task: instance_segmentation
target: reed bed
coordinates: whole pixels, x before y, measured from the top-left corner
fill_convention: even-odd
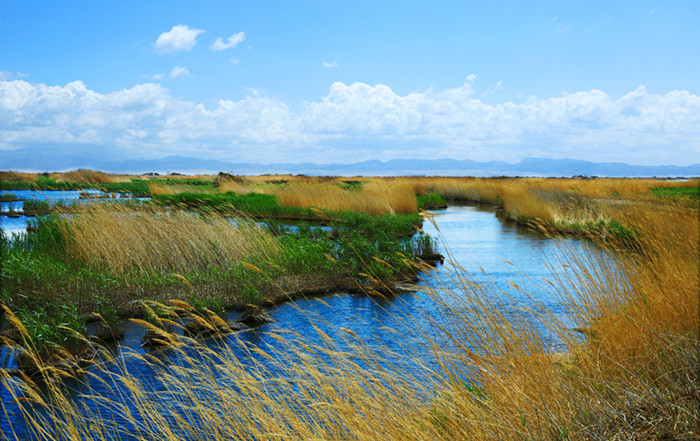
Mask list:
[[[342,182],[336,179],[331,183],[309,179],[301,180],[297,179],[290,183],[286,180],[274,179],[270,181],[283,183],[274,185],[254,184],[247,180],[227,181],[219,184],[219,191],[223,193],[231,191],[240,194],[247,194],[253,192],[268,194],[276,196],[282,206],[290,207],[313,208],[335,211],[351,211],[372,214],[416,213],[418,210],[415,193],[411,185],[389,181],[382,181],[374,180],[354,188],[342,187]]]
[[[376,214],[413,213],[417,212],[417,205],[415,194],[409,186],[381,183],[371,183],[358,190],[349,190],[334,186],[301,184],[287,187],[271,187],[264,189],[266,193],[276,195],[283,206],[293,206],[307,208],[312,207],[329,210],[342,210]]]
[[[126,271],[161,272],[204,270],[214,267],[225,268],[233,266],[247,259],[260,258],[269,258],[278,254],[280,248],[269,233],[250,222],[242,221],[234,224],[229,219],[218,216],[201,216],[196,214],[176,211],[171,213],[160,212],[153,210],[136,210],[110,205],[88,207],[86,211],[76,214],[68,221],[62,223],[67,255],[91,266],[104,266],[115,273],[120,274]]]
[[[503,209],[507,217],[517,221],[528,222],[535,220],[563,232],[570,232],[586,226],[597,226],[606,225],[611,222],[620,222],[622,213],[627,207],[635,204],[668,205],[677,205],[697,208],[697,199],[661,199],[651,190],[655,188],[673,188],[682,187],[697,188],[700,184],[697,180],[682,181],[678,182],[653,179],[625,179],[621,178],[603,179],[498,178],[437,178],[394,178],[399,182],[412,186],[416,194],[437,193],[450,200],[487,204],[497,206]]]
[[[151,196],[160,195],[171,195],[183,193],[196,193],[201,194],[208,193],[213,193],[213,188],[209,188],[204,186],[197,186],[182,184],[167,185],[156,182],[149,182],[147,188],[148,188],[148,192]]]
[[[448,313],[455,318],[457,333],[449,333],[456,345],[465,350],[452,352],[448,372],[464,372],[464,366],[472,366],[471,380],[480,386],[475,390],[455,387],[439,402],[445,417],[444,424],[457,439],[695,439],[699,436],[700,362],[700,310],[698,270],[700,227],[697,212],[657,210],[638,208],[625,214],[640,233],[642,243],[636,251],[623,251],[612,259],[602,259],[594,249],[585,254],[564,249],[556,261],[571,270],[551,281],[551,292],[563,298],[573,323],[565,323],[534,305],[524,320],[514,320],[512,314],[500,314],[502,302],[508,303],[508,296],[499,296],[471,283],[467,274],[460,272],[457,285],[464,287],[444,304]],[[544,330],[565,345],[567,352],[552,355]]]
[[[96,171],[87,169],[80,169],[63,173],[56,173],[49,176],[60,182],[63,181],[85,184],[111,184],[131,181],[136,176],[126,175],[118,175],[105,173],[100,171]]]
[[[26,173],[10,171],[0,171],[0,181],[9,182],[30,182],[36,180],[38,175],[35,173]]]
[[[418,322],[407,316],[401,333],[414,332],[434,347],[435,365],[423,365],[409,375],[400,366],[412,353],[391,353],[360,340],[348,330],[342,346],[326,335],[315,345],[293,331],[283,330],[274,336],[280,346],[263,348],[232,338],[213,345],[179,336],[166,355],[134,355],[156,372],[149,381],[130,373],[120,358],[103,361],[85,375],[113,391],[123,391],[121,401],[101,396],[100,390],[83,390],[84,399],[75,401],[64,394],[54,370],[45,369],[50,398],[29,381],[13,406],[25,409],[28,421],[39,439],[214,439],[493,440],[522,440],[697,439],[700,413],[696,405],[700,396],[698,298],[698,240],[698,235],[697,222],[682,212],[644,211],[636,214],[644,238],[644,249],[605,260],[598,248],[583,254],[563,248],[556,260],[570,269],[550,283],[551,290],[563,299],[571,316],[566,323],[534,304],[529,310],[514,304],[508,293],[474,283],[468,272],[456,265],[445,277],[452,277],[453,291],[426,290],[451,319],[451,323],[432,330],[416,328]],[[171,317],[191,309],[179,301]],[[28,410],[29,404],[42,403],[43,414]],[[566,348],[566,352],[552,352],[552,342]],[[167,359],[178,359],[178,365],[171,365]]]
[[[209,439],[496,440],[692,440],[700,438],[700,298],[700,220],[697,209],[672,204],[622,203],[612,215],[635,231],[635,247],[619,249],[613,258],[602,258],[602,248],[583,253],[564,249],[551,263],[569,270],[547,282],[553,295],[560,296],[568,312],[566,322],[535,304],[526,309],[512,303],[509,293],[476,283],[458,264],[451,273],[453,291],[426,289],[452,321],[436,330],[419,329],[409,316],[402,332],[416,332],[433,349],[437,363],[409,376],[399,367],[408,354],[388,353],[340,329],[350,344],[342,347],[326,335],[315,345],[294,332],[277,333],[278,349],[262,348],[230,338],[213,345],[179,336],[168,352],[136,356],[155,373],[147,379],[131,373],[121,359],[95,345],[102,358],[90,371],[61,373],[51,366],[41,370],[44,387],[26,379],[9,387],[14,400],[3,401],[0,416],[19,411],[36,439]],[[536,181],[521,191],[510,187],[508,181],[483,183],[425,180],[423,191],[478,195],[479,200],[493,200],[506,207],[521,198],[538,198],[530,204],[510,205],[520,215],[557,216],[541,207],[581,207],[582,201],[567,202],[565,188]],[[83,389],[84,400],[73,400],[61,385],[65,375],[90,379],[101,387]],[[154,224],[170,217],[189,228],[189,219],[152,214]],[[114,220],[114,234],[129,226],[127,219]],[[117,392],[118,399],[102,396],[103,386]],[[189,308],[180,301],[173,310],[176,315]],[[8,312],[8,321],[21,331],[22,325]],[[19,439],[11,429],[2,434],[5,439]],[[7,384],[14,382],[0,371],[0,381]],[[140,234],[144,241],[154,232],[147,230]],[[172,366],[167,358],[179,360]]]

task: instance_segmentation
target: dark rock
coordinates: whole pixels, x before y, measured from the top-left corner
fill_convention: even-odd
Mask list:
[[[214,187],[219,187],[222,183],[229,182],[244,183],[245,179],[239,176],[238,176],[223,172],[219,172],[214,182]]]
[[[438,253],[427,253],[429,254],[424,254],[420,256],[418,256],[418,258],[427,264],[432,266],[436,266],[438,263],[443,264],[444,264],[444,256]]]
[[[119,329],[115,329],[110,326],[106,324],[101,324],[98,328],[93,338],[97,342],[105,344],[115,344],[124,339],[124,331]]]
[[[249,327],[258,327],[275,321],[272,319],[267,311],[261,308],[254,306],[248,306],[240,315],[236,322],[241,323]]]

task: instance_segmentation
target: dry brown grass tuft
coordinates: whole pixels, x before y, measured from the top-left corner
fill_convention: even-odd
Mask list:
[[[0,171],[0,181],[13,182],[29,182],[33,181],[37,179],[38,174],[32,173],[24,173],[9,171]]]
[[[148,188],[150,195],[171,195],[181,193],[210,193],[213,191],[207,187],[199,186],[195,186],[183,184],[174,184],[176,185],[168,184],[166,185],[155,182],[148,182]]]
[[[65,181],[86,184],[101,184],[125,182],[130,181],[134,176],[108,174],[103,172],[86,169],[79,169],[63,173],[59,173],[52,177],[58,181]]]
[[[243,182],[230,181],[226,181],[218,184],[219,191],[220,193],[233,192],[240,195],[256,192],[261,192],[256,186]]]
[[[190,270],[205,270],[212,267],[227,268],[250,258],[276,255],[278,248],[276,242],[268,233],[251,223],[242,221],[235,225],[229,219],[214,215],[206,217],[182,212],[163,213],[154,211],[122,209],[111,206],[94,206],[81,213],[74,215],[63,223],[67,253],[74,258],[87,262],[90,266],[105,266],[116,273],[133,270],[142,271],[174,272]]]

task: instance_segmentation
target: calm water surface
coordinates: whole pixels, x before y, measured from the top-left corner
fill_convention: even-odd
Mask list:
[[[237,333],[228,340],[242,363],[266,363],[261,358],[243,349],[238,341],[267,350],[280,349],[282,344],[271,335],[292,331],[309,343],[323,345],[322,333],[329,336],[341,351],[358,340],[348,338],[348,333],[340,328],[352,331],[370,349],[389,356],[394,368],[420,378],[436,363],[433,352],[422,332],[426,333],[446,349],[450,344],[439,328],[450,326],[449,315],[429,294],[417,292],[401,294],[390,298],[369,297],[339,293],[318,299],[299,300],[276,307],[269,311],[275,322],[256,329]],[[583,252],[591,248],[591,244],[575,240],[546,238],[499,218],[493,210],[469,206],[453,206],[436,213],[434,219],[439,231],[427,221],[424,226],[425,232],[440,239],[441,252],[449,257],[446,263],[435,270],[422,273],[421,287],[432,287],[443,293],[455,292],[455,286],[448,278],[453,263],[462,266],[473,282],[488,285],[494,290],[510,293],[500,305],[507,316],[521,316],[533,307],[544,308],[566,320],[566,313],[560,302],[546,287],[544,280],[563,270],[552,259],[563,247],[574,252]],[[126,337],[121,349],[127,352],[145,353],[139,345],[144,330],[125,323]],[[130,373],[144,379],[152,378],[154,374],[150,366],[131,356],[126,356],[126,363]],[[0,390],[2,400],[12,420],[17,409],[11,402],[8,391]],[[107,397],[116,392],[97,381],[91,381],[91,387]],[[158,354],[172,364],[178,364],[177,358],[166,351]],[[5,434],[9,426],[0,413],[0,426]],[[551,339],[552,350],[562,349],[557,341]],[[84,385],[74,384],[76,396]],[[118,422],[121,416],[110,414]]]
[[[18,234],[24,232],[31,221],[32,217],[25,216],[21,215],[17,217],[9,217],[1,214],[12,211],[16,213],[23,213],[24,200],[31,199],[53,202],[68,202],[80,200],[80,193],[97,194],[101,194],[99,190],[88,189],[86,190],[54,191],[20,190],[4,191],[0,190],[0,194],[5,193],[10,193],[16,196],[18,200],[10,202],[0,202],[0,227],[10,238],[14,234]],[[90,201],[93,199],[81,200],[84,201]]]

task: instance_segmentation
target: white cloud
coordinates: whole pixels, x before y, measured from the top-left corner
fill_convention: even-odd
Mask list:
[[[4,71],[0,71],[0,81],[7,81],[12,79],[13,77],[13,73],[11,72]]]
[[[336,57],[333,62],[325,62],[327,61],[322,62],[322,67],[327,68],[335,68],[339,67],[339,61],[340,57]]]
[[[686,164],[700,161],[700,97],[683,90],[654,95],[641,86],[616,100],[600,90],[569,93],[550,98],[531,97],[519,102],[505,102],[493,105],[482,102],[472,87],[475,77],[470,76],[460,87],[399,95],[386,85],[333,83],[325,97],[294,109],[284,101],[255,90],[239,101],[222,100],[210,107],[175,98],[161,85],[149,83],[106,94],[94,92],[78,81],[62,86],[51,86],[18,80],[0,82],[0,149],[47,143],[93,143],[154,155],[180,154],[237,161],[269,162],[273,161],[352,162],[373,158],[410,157],[451,157],[461,159],[517,161],[525,156],[561,157],[646,164]]]
[[[163,79],[165,75],[161,73],[156,74],[152,75],[151,80],[156,81],[162,80]]]
[[[492,88],[486,89],[483,93],[482,91],[482,96],[487,96],[495,93],[503,89],[502,83],[503,82],[499,80],[496,85]]]
[[[196,39],[198,35],[205,32],[204,30],[190,28],[185,25],[176,25],[171,28],[171,30],[163,33],[158,37],[154,46],[155,53],[164,54],[170,54],[182,51],[190,51],[196,44]]]
[[[189,69],[187,67],[175,66],[170,73],[170,77],[173,79],[177,78],[184,75],[189,75],[190,73]]]
[[[227,38],[225,43],[220,37],[216,39],[214,43],[209,47],[213,51],[222,51],[228,49],[234,48],[240,43],[245,40],[245,32],[238,32]]]

